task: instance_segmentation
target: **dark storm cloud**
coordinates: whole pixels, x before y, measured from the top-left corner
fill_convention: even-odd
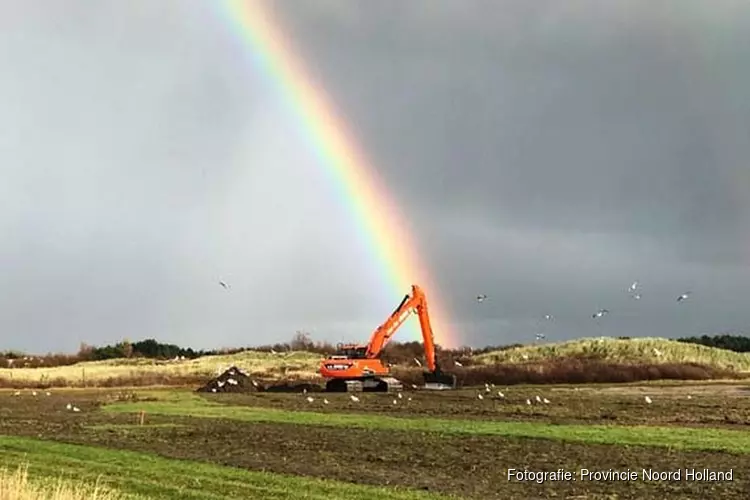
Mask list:
[[[485,315],[516,320],[519,326],[498,329],[466,326],[482,337],[518,338],[545,308],[556,308],[561,322],[570,315],[570,325],[560,334],[598,333],[586,320],[599,307],[632,309],[627,319],[610,316],[619,333],[672,335],[726,328],[742,328],[747,318],[731,295],[747,288],[748,205],[742,186],[747,184],[750,124],[750,65],[747,7],[736,3],[703,4],[636,2],[603,4],[595,2],[431,2],[412,9],[393,2],[380,2],[365,9],[341,8],[342,2],[328,2],[328,9],[289,8],[288,2],[276,2],[277,10],[306,57],[306,62],[331,94],[398,197],[436,275],[454,307],[454,315],[469,324]],[[683,286],[707,290],[694,306],[705,313],[698,318],[668,308]],[[637,310],[621,289],[638,277],[649,285]],[[469,300],[480,289],[495,296],[480,309]]]
[[[552,339],[588,335],[680,335],[745,328],[749,318],[741,298],[747,294],[750,204],[747,200],[750,123],[750,8],[739,2],[451,1],[373,2],[284,0],[269,3],[279,23],[397,200],[463,339],[478,344],[532,340],[539,327]],[[3,8],[0,26],[0,174],[1,332],[7,347],[73,349],[79,341],[100,342],[148,336],[199,347],[279,341],[301,328],[332,340],[364,338],[401,298],[383,296],[383,270],[373,258],[377,250],[357,236],[350,205],[333,187],[303,130],[266,74],[258,70],[216,11],[201,2],[160,2],[132,8],[118,2],[67,2],[46,9],[19,2]],[[643,300],[631,301],[624,290],[636,278],[643,283]],[[676,296],[689,289],[695,292],[687,304],[676,305]],[[613,313],[598,323],[590,316],[603,306]],[[547,311],[557,318],[552,324],[539,323]],[[473,299],[478,292],[491,296],[481,305]],[[231,292],[218,286],[219,278],[231,282]]]
[[[375,157],[394,189],[404,188],[403,197],[440,201],[449,209],[465,209],[467,214],[504,219],[513,224],[587,231],[621,231],[654,234],[734,230],[738,218],[728,186],[744,168],[746,141],[723,144],[717,139],[727,134],[716,126],[730,129],[749,124],[731,119],[744,114],[731,105],[747,106],[747,54],[739,49],[749,37],[742,26],[726,26],[723,45],[714,49],[724,55],[721,67],[696,50],[704,38],[700,23],[650,19],[659,13],[642,2],[632,10],[641,14],[627,24],[607,16],[585,15],[594,3],[561,10],[553,23],[552,4],[534,3],[535,8],[519,7],[518,2],[491,2],[479,7],[450,8],[443,2],[433,2],[434,9],[397,11],[389,1],[367,10],[350,25],[324,24],[324,20],[294,23],[298,43],[335,97]],[[719,71],[732,86],[723,97],[720,86],[709,87],[710,74]],[[734,163],[716,150],[722,146],[733,148]],[[338,45],[334,40],[355,34],[357,41]],[[286,14],[293,21],[305,10],[295,8]],[[515,22],[495,22],[510,16]],[[584,21],[598,21],[599,26],[589,26]],[[325,43],[330,50],[314,50]]]

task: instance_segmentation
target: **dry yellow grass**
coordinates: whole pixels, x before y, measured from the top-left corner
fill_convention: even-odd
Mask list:
[[[316,376],[321,356],[309,352],[271,353],[249,351],[230,355],[205,356],[191,360],[173,361],[160,361],[142,358],[119,359],[91,362],[83,362],[68,366],[33,368],[0,368],[0,381],[10,384],[35,383],[57,386],[77,386],[98,385],[107,380],[140,379],[164,380],[169,379],[212,377],[232,366],[236,366],[255,376],[265,378],[303,379]]]
[[[672,363],[681,364],[694,363],[721,369],[727,369],[739,372],[750,372],[750,354],[732,351],[660,338],[641,338],[621,339],[603,337],[578,339],[559,343],[525,346],[478,355],[473,359],[480,364],[539,362],[575,357],[589,357],[608,362],[628,364],[665,364]]]
[[[318,369],[322,355],[301,351],[278,353],[248,351],[238,354],[206,356],[192,360],[170,361],[136,358],[77,363],[69,366],[30,368],[0,368],[0,387],[14,387],[19,388],[36,386],[57,387],[140,386],[197,384],[215,376],[232,366],[237,366],[256,378],[267,381],[278,380],[319,380]],[[605,363],[639,365],[701,364],[715,369],[750,373],[750,353],[742,353],[659,338],[618,339],[602,337],[578,339],[559,343],[525,346],[472,356],[477,365],[529,365],[582,357],[598,360]]]
[[[61,479],[55,481],[33,482],[28,479],[28,466],[24,465],[11,472],[8,468],[0,470],[0,500],[119,500],[125,497],[113,490],[97,485],[79,484]]]

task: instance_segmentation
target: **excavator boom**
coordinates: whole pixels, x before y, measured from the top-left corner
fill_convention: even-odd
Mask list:
[[[389,375],[391,370],[382,363],[380,356],[385,347],[403,323],[414,313],[418,316],[423,340],[428,371],[424,373],[425,388],[454,388],[456,384],[455,376],[441,372],[437,362],[435,343],[429,315],[426,297],[422,289],[413,284],[411,294],[407,294],[386,321],[377,328],[366,345],[340,345],[337,353],[322,361],[320,371],[321,375],[327,379],[326,390],[334,392],[353,390],[371,390],[378,391],[401,390],[401,383]]]

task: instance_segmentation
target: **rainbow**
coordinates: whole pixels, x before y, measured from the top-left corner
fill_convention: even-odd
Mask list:
[[[410,233],[400,219],[397,208],[388,195],[387,190],[346,129],[323,89],[315,83],[261,1],[245,0],[224,0],[219,3],[221,16],[226,19],[254,58],[257,66],[275,83],[302,124],[305,132],[319,158],[320,163],[341,197],[343,205],[352,213],[361,236],[384,272],[387,287],[395,292],[392,298],[394,306],[415,282],[424,288],[429,300],[431,317],[436,341],[446,347],[454,347],[458,339],[451,332],[437,293]],[[420,338],[417,321],[413,320],[409,326],[415,339]]]

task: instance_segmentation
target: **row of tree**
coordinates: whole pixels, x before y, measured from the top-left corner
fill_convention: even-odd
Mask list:
[[[183,357],[187,359],[191,359],[214,353],[206,351],[195,350],[191,348],[183,348],[174,344],[169,344],[161,343],[154,339],[147,339],[142,341],[132,342],[125,340],[114,345],[96,346],[92,346],[83,344],[79,350],[78,357],[82,360],[92,361],[121,358],[141,357],[159,359],[170,359]]]
[[[738,335],[721,334],[712,336],[704,335],[697,337],[688,337],[676,339],[681,342],[696,344],[739,352],[743,353],[750,352],[750,337]]]
[[[335,351],[335,346],[329,343],[313,341],[307,333],[298,331],[291,341],[268,346],[210,350],[196,350],[159,342],[153,339],[132,342],[125,340],[112,345],[96,346],[82,344],[77,355],[49,355],[35,358],[44,365],[70,364],[81,361],[94,361],[110,359],[139,357],[157,359],[172,359],[177,358],[192,359],[206,355],[229,354],[250,350],[259,351],[305,351],[323,354],[329,354]],[[675,339],[680,342],[697,344],[740,352],[750,352],[750,337],[735,335],[723,334],[712,336],[688,337]],[[411,362],[411,358],[422,358],[423,348],[421,342],[391,342],[384,351],[384,357],[391,363]],[[451,356],[460,357],[494,350],[507,349],[520,344],[514,344],[507,346],[498,346],[473,349],[467,347],[451,350],[438,349]],[[29,366],[31,361],[24,353],[7,352],[0,355],[2,359],[9,360],[20,359]]]

